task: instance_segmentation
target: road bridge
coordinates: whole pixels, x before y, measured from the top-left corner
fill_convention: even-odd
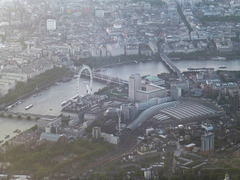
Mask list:
[[[13,118],[22,119],[35,120],[44,118],[53,119],[57,117],[58,116],[44,115],[37,114],[25,113],[16,112],[6,111],[0,111],[0,116],[2,117]]]

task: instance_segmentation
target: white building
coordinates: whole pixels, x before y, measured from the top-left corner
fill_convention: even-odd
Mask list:
[[[162,98],[167,96],[167,92],[166,88],[162,87],[152,84],[148,84],[144,86],[142,84],[142,79],[140,75],[141,74],[132,74],[129,78],[129,99],[131,102],[140,101],[148,101],[149,99],[156,98]]]
[[[120,141],[119,137],[112,135],[114,134],[101,133],[101,137],[105,138],[104,139],[104,141],[109,142],[109,143],[117,145]]]
[[[230,38],[228,39],[224,39],[225,38],[221,39],[216,39],[215,42],[217,49],[218,52],[232,52],[233,50],[233,46],[232,42]]]
[[[137,55],[139,52],[139,45],[137,44],[129,44],[127,45],[126,46],[126,55]]]
[[[124,45],[122,44],[116,43],[118,44],[107,44],[106,47],[107,51],[109,52],[111,56],[115,56],[124,55]]]
[[[47,19],[47,30],[50,31],[55,31],[56,29],[56,20],[52,19]]]
[[[153,98],[162,98],[167,97],[167,91],[165,87],[158,86],[153,84],[148,84],[150,85],[147,85],[141,89],[136,91],[135,93],[135,95],[136,93],[135,98],[136,96],[135,101],[147,101]]]
[[[142,84],[141,80],[142,82],[141,75],[139,74],[132,74],[129,78],[129,90],[128,94],[129,96],[129,100],[133,102],[133,100],[134,102],[136,98],[135,95],[136,97],[135,92],[140,89],[141,89],[142,85],[140,84]]]

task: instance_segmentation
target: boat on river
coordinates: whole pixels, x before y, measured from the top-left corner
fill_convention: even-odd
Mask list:
[[[219,66],[219,69],[226,69],[228,67],[224,65],[221,66]]]
[[[226,60],[226,57],[218,57],[220,56],[211,58],[211,60],[219,61],[223,61]]]

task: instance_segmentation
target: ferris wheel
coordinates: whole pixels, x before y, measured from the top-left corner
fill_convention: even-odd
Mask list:
[[[91,95],[92,93],[93,76],[93,75],[92,71],[90,67],[84,64],[83,64],[79,71],[77,81],[77,92],[80,99],[81,99],[82,95],[81,94],[80,88],[81,90],[80,80],[81,82],[81,76],[84,71],[88,71],[89,73],[90,79],[88,83],[84,82],[86,85],[87,89],[87,93]]]

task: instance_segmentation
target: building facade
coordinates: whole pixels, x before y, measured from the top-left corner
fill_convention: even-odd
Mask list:
[[[205,134],[201,136],[201,153],[204,154],[210,154],[214,152],[214,134],[210,132],[209,132],[205,133]]]
[[[229,90],[229,94],[230,98],[229,97],[230,103],[230,108],[232,112],[240,111],[239,110],[239,92],[238,90],[234,91],[235,90]]]
[[[56,29],[56,20],[52,19],[48,19],[47,22],[47,30],[50,31],[55,31]]]
[[[142,85],[142,79],[140,75],[141,74],[132,74],[129,78],[129,101],[132,102],[137,102],[147,101],[153,98],[163,98],[167,96],[167,92],[166,88],[152,84]]]
[[[93,139],[99,139],[101,136],[101,128],[99,127],[93,127],[92,130],[92,135]]]
[[[141,80],[142,82],[141,75],[139,74],[132,74],[129,78],[129,100],[132,102],[134,102],[136,97],[136,91],[141,89],[142,88],[142,84]]]

